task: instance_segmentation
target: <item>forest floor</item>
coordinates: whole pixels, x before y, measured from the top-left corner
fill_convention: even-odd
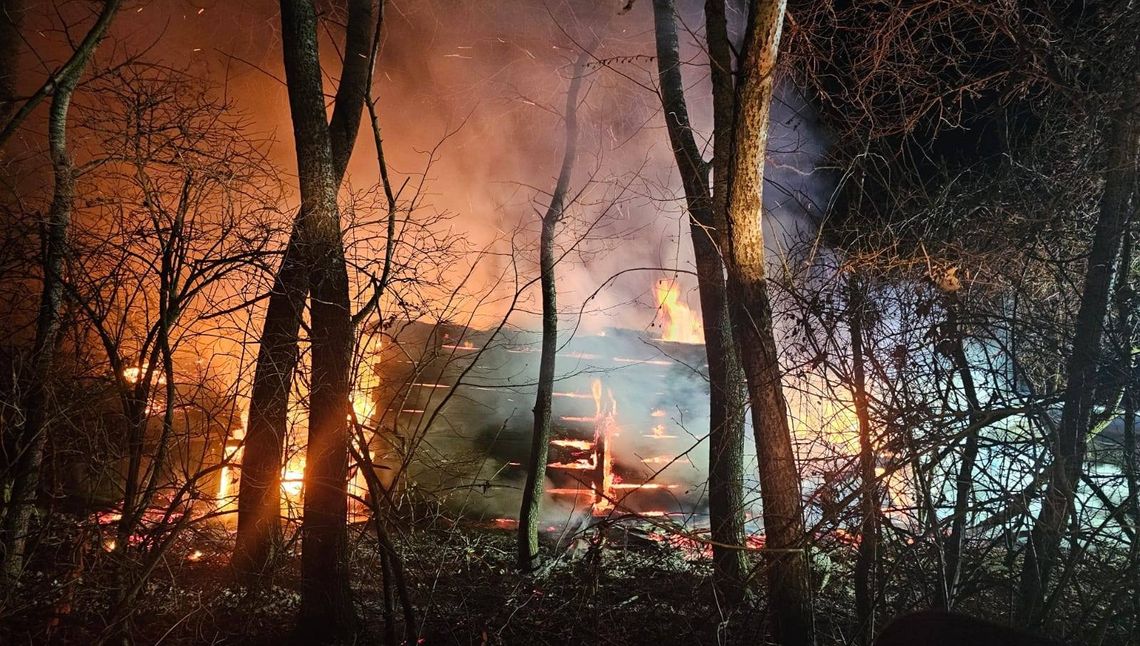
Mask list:
[[[397,538],[422,643],[474,645],[511,644],[587,644],[640,645],[765,644],[764,599],[755,596],[729,612],[713,590],[711,565],[705,554],[661,541],[661,535],[638,528],[611,527],[555,549],[552,539],[545,547],[558,555],[536,574],[525,578],[515,571],[515,531],[480,524],[404,532]],[[231,547],[225,532],[171,548],[138,595],[128,633],[137,644],[288,644],[300,601],[298,558],[289,559],[273,583],[255,592],[236,584],[226,558]],[[93,644],[108,635],[115,579],[106,559],[69,559],[56,559],[33,563],[19,586],[7,591],[0,612],[0,644]],[[380,551],[361,526],[356,528],[353,556],[354,590],[358,613],[366,625],[368,643],[380,643],[385,626]],[[837,574],[816,581],[818,620],[821,644],[848,644],[853,637],[848,586],[835,584],[846,564],[838,551],[828,561]],[[896,597],[892,605],[921,607],[921,603]]]

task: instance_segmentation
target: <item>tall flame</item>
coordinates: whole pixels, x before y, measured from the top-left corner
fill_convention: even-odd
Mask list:
[[[657,281],[655,293],[658,306],[664,317],[662,340],[672,342],[699,344],[704,342],[703,326],[699,314],[694,312],[682,301],[680,289],[675,280],[671,279],[663,279]]]

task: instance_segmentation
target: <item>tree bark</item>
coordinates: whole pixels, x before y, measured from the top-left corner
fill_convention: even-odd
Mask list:
[[[582,75],[589,57],[589,51],[582,51],[575,64],[567,94],[565,112],[565,139],[563,159],[549,206],[542,218],[540,240],[540,282],[542,298],[542,337],[538,384],[535,405],[533,409],[534,421],[531,450],[521,505],[518,530],[518,568],[524,572],[533,571],[538,563],[538,526],[544,489],[551,430],[553,384],[556,366],[558,313],[557,305],[555,236],[566,207],[566,198],[577,152],[577,107]]]
[[[248,577],[263,574],[272,569],[280,539],[280,484],[289,399],[293,378],[299,358],[299,332],[313,268],[307,264],[302,243],[305,234],[299,226],[310,218],[303,204],[296,217],[280,268],[274,279],[263,325],[251,394],[241,468],[238,505],[238,527],[233,563],[236,570]],[[372,0],[350,0],[343,65],[331,120],[327,127],[332,154],[333,176],[338,187],[342,181],[355,143],[365,99],[371,79],[373,34],[370,30],[373,8]]]
[[[697,274],[710,389],[709,450],[709,507],[714,566],[718,585],[730,600],[737,600],[744,594],[747,572],[745,553],[740,547],[744,544],[743,490],[743,452],[745,411],[743,374],[733,341],[728,315],[726,289],[721,251],[724,228],[723,209],[714,209],[709,180],[710,165],[701,157],[690,123],[683,86],[673,0],[654,0],[654,17],[661,100],[669,137],[685,192]]]
[[[756,439],[767,550],[771,554],[768,578],[770,606],[777,642],[790,646],[814,643],[800,482],[781,382],[766,275],[764,240],[761,215],[763,174],[776,59],[786,4],[785,0],[751,0],[742,59],[735,90],[735,114],[732,132],[732,154],[727,169],[728,294],[731,320],[746,377]]]
[[[64,288],[63,279],[64,265],[68,252],[68,238],[75,195],[75,169],[68,150],[67,135],[68,114],[73,93],[94,52],[105,35],[120,4],[118,0],[107,0],[94,24],[56,80],[49,112],[48,140],[53,178],[53,195],[43,241],[43,284],[30,363],[31,367],[24,403],[25,420],[16,445],[9,502],[3,522],[3,575],[15,578],[22,569],[27,536],[34,509],[47,434],[47,413],[48,385],[52,381]]]
[[[1137,178],[1137,156],[1140,149],[1140,125],[1137,121],[1137,91],[1140,87],[1140,78],[1134,75],[1122,99],[1122,107],[1113,114],[1110,130],[1105,141],[1109,147],[1104,187],[1087,266],[1067,370],[1067,380],[1061,416],[1054,445],[1054,460],[1041,509],[1036,519],[1022,568],[1020,586],[1019,623],[1036,627],[1045,614],[1045,596],[1052,571],[1058,561],[1063,528],[1073,509],[1075,491],[1083,470],[1087,433],[1092,413],[1105,319],[1110,297],[1115,263],[1125,225],[1135,205],[1132,200]]]
[[[302,216],[297,226],[301,257],[310,269],[311,299],[311,347],[312,367],[302,535],[302,571],[299,634],[309,642],[339,642],[351,639],[357,629],[349,582],[347,524],[348,418],[350,395],[350,373],[354,334],[350,311],[348,278],[337,206],[339,180],[324,105],[315,8],[310,0],[281,0],[283,51],[291,115],[296,145]]]

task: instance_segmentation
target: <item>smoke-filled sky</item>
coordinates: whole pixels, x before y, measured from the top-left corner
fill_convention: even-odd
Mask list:
[[[560,241],[577,248],[559,268],[561,305],[572,317],[585,299],[618,272],[638,267],[692,268],[674,164],[660,114],[653,47],[651,3],[646,0],[623,12],[625,1],[571,1],[389,0],[375,85],[386,152],[397,188],[407,179],[406,197],[413,193],[431,156],[418,217],[447,213],[446,226],[472,250],[496,251],[480,258],[475,287],[488,287],[510,267],[512,249],[523,274],[532,274],[536,224],[560,162],[563,144],[561,116],[572,63],[580,48],[596,42],[581,109],[581,150],[571,191],[584,190]],[[270,138],[269,157],[280,171],[287,204],[295,188],[292,137],[282,70],[277,3],[270,0],[165,0],[125,5],[97,57],[104,67],[140,51],[144,60],[186,70],[207,80],[241,112],[254,135]],[[808,201],[826,202],[824,182],[810,172],[823,147],[793,98],[774,113],[770,177],[792,192],[808,191]],[[585,330],[613,326],[646,327],[654,320],[652,289],[661,272],[630,272],[599,293],[582,323]],[[679,2],[682,55],[695,125],[708,125],[710,104],[706,59],[698,44],[702,2]],[[42,43],[29,42],[35,53],[25,52],[25,84],[38,83],[43,72],[36,58],[52,59],[61,36],[53,3],[30,5],[26,33],[42,33]],[[372,134],[364,125],[346,179],[346,194],[373,188],[378,179]],[[322,46],[329,95],[335,90],[343,3],[322,0],[316,4],[326,17]],[[802,201],[769,184],[765,203],[781,217],[769,219],[769,232],[803,223]],[[76,19],[92,11],[88,3],[63,4],[63,13]],[[693,280],[682,275],[686,301],[696,308]],[[578,242],[592,224],[588,240]]]

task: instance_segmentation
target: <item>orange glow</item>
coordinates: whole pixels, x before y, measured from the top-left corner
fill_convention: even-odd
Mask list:
[[[601,380],[595,379],[591,385],[591,391],[594,399],[596,412],[595,429],[595,443],[600,456],[602,471],[601,491],[595,490],[593,515],[606,514],[614,509],[613,500],[613,485],[614,481],[612,448],[611,444],[613,432],[616,426],[616,403],[611,390],[609,394],[610,409],[605,411],[602,396],[603,392]]]
[[[304,468],[303,464],[298,467],[286,467],[283,471],[281,481],[281,488],[286,498],[290,502],[296,502],[302,491],[303,483]]]
[[[659,424],[651,428],[650,433],[642,436],[644,437],[654,439],[672,439],[678,437],[675,435],[667,434],[665,425]]]
[[[591,470],[597,467],[592,459],[587,459],[583,458],[570,463],[554,463],[548,464],[548,468],[555,469],[578,470]]]
[[[694,313],[682,300],[680,290],[675,280],[669,279],[664,279],[657,282],[655,292],[658,306],[664,318],[662,340],[671,342],[699,344],[704,342],[703,324],[698,314]]]
[[[144,363],[140,366],[123,368],[123,378],[131,385],[137,384],[140,379],[144,377],[149,368],[149,364]],[[155,376],[155,383],[160,386],[166,384],[166,380],[165,375],[160,372]]]
[[[569,440],[560,439],[556,440],[552,440],[550,444],[557,446],[581,450],[587,450],[593,448],[593,443],[585,440]]]

